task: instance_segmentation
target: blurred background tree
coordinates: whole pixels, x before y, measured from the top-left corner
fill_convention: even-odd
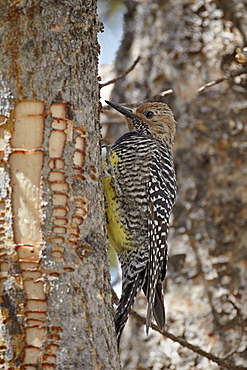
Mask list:
[[[141,60],[129,74],[112,86],[112,91],[102,88],[102,96],[119,103],[132,104],[148,99],[170,87],[175,92],[163,99],[173,110],[178,125],[174,153],[178,182],[178,197],[171,221],[169,248],[169,266],[165,286],[165,297],[167,316],[167,329],[206,350],[241,366],[247,366],[247,344],[246,331],[247,297],[246,293],[247,239],[246,134],[247,113],[246,68],[246,59],[236,58],[246,45],[247,35],[247,4],[245,0],[168,0],[164,1],[138,0],[125,0],[124,28],[122,41],[114,63],[114,77],[121,75],[140,54]],[[130,319],[123,336],[121,347],[121,361],[124,369],[218,369],[218,365],[165,338],[153,331],[146,337],[144,327],[134,319]],[[105,110],[102,120],[104,137],[112,144],[126,129],[120,116]],[[134,308],[145,315],[146,304],[144,297],[140,297]],[[207,83],[222,78],[220,83],[198,90]],[[104,81],[109,79],[109,68],[102,76]]]

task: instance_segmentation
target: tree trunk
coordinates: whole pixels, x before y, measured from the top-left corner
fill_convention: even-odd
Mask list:
[[[104,225],[104,216],[101,177],[100,132],[99,127],[97,66],[99,49],[97,34],[101,26],[96,18],[96,0],[82,1],[2,1],[0,2],[1,16],[1,91],[2,127],[0,132],[1,160],[0,244],[1,260],[0,266],[1,286],[1,363],[4,369],[119,369],[119,364],[113,322],[107,248]]]
[[[247,42],[247,7],[245,1],[155,1],[147,0],[135,1],[125,0],[127,8],[123,40],[115,62],[117,76],[124,72],[139,54],[142,58],[138,65],[123,79],[116,83],[111,99],[116,102],[133,103],[143,101],[169,88],[175,92],[164,99],[173,110],[178,123],[174,152],[178,183],[178,196],[170,228],[169,270],[165,290],[168,330],[221,357],[231,354],[228,361],[247,367],[246,353],[247,349],[244,318],[247,314],[246,285],[247,210],[246,185],[246,124],[247,110],[246,73],[226,80],[199,93],[198,89],[207,82],[223,77],[229,72],[241,70],[242,66],[235,58],[237,48],[242,48]],[[122,343],[122,362],[125,369],[140,368],[151,369],[218,369],[217,365],[152,332],[147,339],[139,324],[132,320],[130,334],[126,328]],[[140,299],[135,308],[141,310],[145,301]]]

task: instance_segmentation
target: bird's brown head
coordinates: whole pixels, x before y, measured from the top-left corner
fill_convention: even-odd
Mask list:
[[[165,143],[171,146],[173,144],[176,130],[176,122],[174,118],[173,114],[171,110],[165,103],[159,102],[147,102],[140,105],[134,112],[130,109],[115,103],[107,101],[106,102],[121,113],[126,116],[128,126],[130,130],[140,130],[149,135],[150,135],[159,140],[165,141]]]

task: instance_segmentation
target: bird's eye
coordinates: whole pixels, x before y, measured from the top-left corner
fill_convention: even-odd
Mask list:
[[[154,115],[155,114],[151,111],[148,111],[144,113],[145,117],[149,119],[151,119]]]

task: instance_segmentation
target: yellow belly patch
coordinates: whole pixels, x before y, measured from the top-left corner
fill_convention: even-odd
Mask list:
[[[116,181],[112,175],[113,174],[113,170],[117,165],[119,159],[116,152],[112,152],[110,158],[103,163],[103,187],[105,196],[106,204],[107,226],[107,231],[110,245],[119,253],[122,252],[126,243],[127,232],[124,226],[121,222],[118,212],[118,205],[116,201],[117,198],[114,184]]]

